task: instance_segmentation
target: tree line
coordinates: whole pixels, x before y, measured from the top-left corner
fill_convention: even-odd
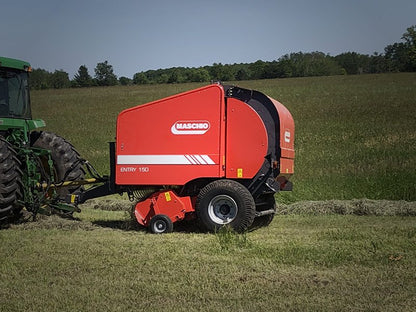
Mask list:
[[[95,74],[94,78],[89,74],[88,69],[85,65],[80,65],[78,72],[74,75],[74,79],[70,81],[68,73],[62,70],[56,70],[53,72],[49,72],[43,69],[33,69],[30,75],[30,85],[32,89],[45,89],[54,88],[58,89],[62,88],[79,87],[106,86],[116,85],[122,82],[122,78],[118,79],[114,72],[112,65],[108,64],[108,60],[104,62],[98,63],[94,70]]]
[[[117,78],[111,65],[106,61],[97,64],[94,70],[94,78],[90,75],[88,69],[85,65],[81,65],[71,81],[68,74],[62,70],[57,70],[53,73],[42,69],[34,69],[31,74],[31,88],[36,89],[82,87],[141,84],[225,81],[265,79],[299,77],[339,75],[346,74],[350,75],[372,73],[401,72],[416,72],[416,25],[408,28],[401,38],[402,42],[392,44],[385,47],[384,54],[375,53],[371,55],[360,54],[355,52],[348,52],[333,56],[320,52],[305,53],[301,52],[287,54],[274,61],[265,61],[259,60],[253,63],[227,64],[216,63],[212,65],[195,68],[179,67],[138,72],[131,78],[125,77]]]

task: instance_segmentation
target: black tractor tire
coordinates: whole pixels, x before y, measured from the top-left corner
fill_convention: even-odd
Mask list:
[[[0,138],[0,222],[9,221],[11,218],[18,217],[23,206],[16,202],[23,197],[22,192],[22,172],[20,168],[21,164],[16,155],[15,151],[9,143],[2,138]]]
[[[255,203],[253,197],[246,187],[236,181],[224,179],[211,182],[201,189],[197,197],[195,209],[199,221],[203,228],[209,231],[216,231],[225,226],[229,226],[237,232],[245,232],[250,228],[255,216]]]
[[[54,172],[50,172],[49,167],[47,163],[47,159],[41,159],[43,166],[43,168],[47,175],[53,176],[56,184],[58,184],[64,181],[72,181],[84,179],[85,173],[82,160],[79,154],[71,143],[70,143],[63,138],[53,133],[44,131],[42,132],[31,132],[31,145],[34,147],[50,150],[53,163]],[[71,187],[61,187],[56,190],[60,198],[64,199],[67,194],[71,194],[80,190],[82,186],[73,186]],[[43,177],[47,179],[49,177]]]
[[[260,197],[260,198],[256,200],[256,211],[260,212],[268,210],[273,210],[273,213],[262,216],[259,216],[255,218],[251,227],[252,230],[262,227],[265,227],[269,225],[273,221],[276,211],[276,204],[274,194],[265,194]]]
[[[149,224],[149,228],[152,233],[157,234],[171,233],[173,230],[173,224],[171,220],[168,216],[161,214],[159,214],[152,217]]]

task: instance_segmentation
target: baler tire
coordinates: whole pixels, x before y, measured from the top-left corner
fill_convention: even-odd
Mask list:
[[[197,216],[202,227],[209,231],[217,231],[222,227],[228,225],[236,232],[244,232],[248,230],[253,222],[255,215],[255,203],[253,197],[246,187],[239,183],[233,180],[224,179],[214,181],[206,185],[200,192],[197,197],[195,208]]]
[[[23,206],[18,204],[18,199],[22,199],[22,178],[23,174],[20,168],[21,164],[17,157],[16,152],[8,142],[2,138],[0,138],[0,222],[8,221],[19,216]]]
[[[171,233],[173,230],[173,224],[171,220],[168,216],[161,214],[159,214],[152,217],[149,224],[149,228],[152,233],[157,234]]]
[[[274,218],[276,210],[276,204],[274,196],[274,194],[266,194],[265,196],[264,194],[262,199],[260,199],[260,204],[256,203],[256,210],[262,212],[260,211],[270,210],[274,210],[274,212],[275,213],[257,217],[255,218],[251,227],[252,230],[270,225]]]
[[[31,132],[31,145],[34,147],[50,150],[53,163],[55,184],[65,181],[84,180],[85,173],[79,153],[75,149],[73,145],[60,136],[50,132]],[[71,194],[81,189],[81,186],[75,186],[71,187],[61,187],[56,190],[61,199],[64,199],[67,194]],[[48,167],[45,163],[44,168],[47,173],[51,174]]]

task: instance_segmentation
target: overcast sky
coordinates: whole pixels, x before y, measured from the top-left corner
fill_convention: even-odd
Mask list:
[[[351,51],[366,54],[383,53],[386,45],[401,41],[401,37],[408,27],[416,24],[416,0],[215,0],[112,0],[1,0],[0,11],[1,16],[0,55],[29,61],[34,68],[41,68],[51,71],[62,69],[69,73],[71,79],[81,65],[86,65],[93,77],[96,64],[107,60],[113,67],[116,75],[132,78],[134,73],[147,70],[179,66],[196,67],[218,63],[228,64],[253,62],[257,60],[270,61],[275,60],[287,53],[320,51],[334,56],[341,53]]]

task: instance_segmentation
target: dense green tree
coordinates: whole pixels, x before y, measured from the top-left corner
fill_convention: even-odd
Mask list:
[[[205,82],[210,80],[210,76],[208,71],[206,69],[202,68],[194,68],[190,70],[189,77],[189,81],[194,82]]]
[[[235,76],[236,80],[240,80],[238,81],[245,80],[249,80],[250,78],[250,73],[248,69],[249,68],[242,67],[236,71],[236,75]]]
[[[70,87],[70,82],[68,73],[62,70],[55,70],[55,72],[50,76],[51,82],[51,86],[56,89],[66,88]]]
[[[325,76],[326,75],[337,75],[342,73],[342,69],[335,60],[334,58],[321,52],[317,52],[305,53],[299,52],[297,53],[291,53],[290,55],[286,55],[280,59],[279,63],[282,63],[276,65],[275,76],[280,77],[286,77],[290,75],[292,77]]]
[[[189,80],[189,76],[192,69],[188,68],[179,67],[175,67],[170,69],[164,70],[160,74],[164,73],[168,75],[169,77],[167,83],[179,83],[188,82]]]
[[[416,71],[416,26],[412,26],[407,28],[407,32],[403,34],[402,38],[405,42],[396,43],[389,45],[385,48],[385,57],[389,64],[390,70],[395,71]]]
[[[369,61],[368,66],[366,73],[383,73],[388,72],[392,70],[387,59],[386,59],[384,55],[376,53],[373,54],[373,55],[369,57]]]
[[[132,79],[123,76],[119,78],[119,83],[124,86],[131,85],[132,83]]]
[[[408,69],[411,71],[416,71],[416,25],[415,25],[408,28],[406,33],[404,33],[402,39],[405,40],[405,45],[407,49],[408,57]]]
[[[271,79],[280,77],[280,70],[279,65],[277,61],[272,61],[274,62],[268,62],[264,65],[263,69],[263,73],[261,78],[266,79]]]
[[[93,85],[93,80],[91,76],[89,74],[88,69],[85,65],[81,65],[79,68],[78,72],[74,76],[74,86],[79,87],[89,87]]]
[[[118,84],[118,80],[116,75],[114,74],[112,65],[108,64],[108,61],[105,61],[101,63],[97,63],[97,65],[95,68],[95,78],[99,86],[109,86],[116,85]]]
[[[385,59],[387,60],[389,67],[390,71],[407,71],[408,69],[408,63],[409,63],[407,50],[405,44],[403,43],[395,43],[391,45],[388,45],[385,49]]]
[[[227,64],[223,66],[222,76],[220,80],[223,81],[230,81],[235,80],[235,74],[233,68],[233,66]]]
[[[367,73],[369,72],[369,68],[370,56],[366,55],[359,54],[355,52],[347,52],[338,55],[335,57],[335,61],[344,69],[347,74],[360,74]]]
[[[213,65],[209,67],[209,73],[212,80],[221,81],[230,81],[235,79],[234,73],[232,67],[232,65],[224,65],[220,63],[214,63]]]
[[[53,73],[47,71],[43,69],[35,69],[31,72],[30,76],[30,85],[32,89],[43,89],[54,88],[58,89],[63,88],[67,88],[71,86],[68,73],[62,70],[57,70]]]
[[[50,79],[51,73],[43,69],[38,68],[40,69],[33,69],[29,77],[30,77],[30,87],[33,89],[38,89],[36,90],[51,88],[50,81]]]
[[[142,72],[134,74],[133,79],[133,83],[136,84],[148,84],[149,82],[149,81],[146,75]]]
[[[174,70],[170,73],[167,83],[178,83],[179,81],[179,77],[178,70]]]
[[[293,76],[293,67],[294,69],[293,63],[288,54],[285,55],[279,58],[277,68],[278,66],[278,76],[275,78],[288,78]]]
[[[266,64],[265,62],[261,60],[257,60],[255,63],[251,63],[249,66],[249,69],[251,73],[251,79],[260,79],[264,78],[264,72]]]
[[[164,73],[163,73],[157,78],[156,83],[161,84],[163,84],[168,83],[169,79],[169,78],[168,74]]]

